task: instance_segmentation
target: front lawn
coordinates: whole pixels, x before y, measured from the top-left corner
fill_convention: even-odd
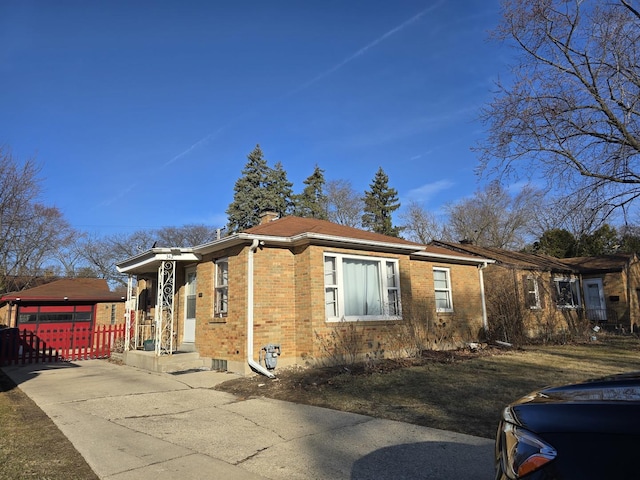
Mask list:
[[[433,352],[418,361],[384,361],[365,368],[361,365],[315,369],[276,369],[277,378],[273,380],[260,376],[238,379],[224,383],[216,388],[244,397],[262,396],[347,411],[490,438],[494,437],[501,411],[506,404],[527,393],[545,386],[580,381],[590,378],[640,369],[640,342],[638,338],[601,334],[597,342],[556,346],[533,346],[511,351],[488,349],[478,353],[460,352]]]

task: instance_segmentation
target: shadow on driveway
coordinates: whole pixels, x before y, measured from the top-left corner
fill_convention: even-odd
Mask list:
[[[486,478],[487,470],[486,465],[477,465],[477,470],[474,474],[474,468],[469,462],[476,463],[478,458],[486,458],[486,447],[465,444],[445,442],[418,442],[405,444],[395,445],[379,449],[359,459],[354,462],[350,479],[355,480],[376,480],[380,479],[409,480],[473,479]],[[443,457],[451,460],[443,463]]]

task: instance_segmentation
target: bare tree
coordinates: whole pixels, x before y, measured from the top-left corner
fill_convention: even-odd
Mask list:
[[[498,182],[493,182],[484,189],[476,192],[473,197],[446,206],[448,217],[446,237],[457,240],[465,240],[481,246],[511,249],[520,249],[526,245],[536,214],[536,206],[542,201],[542,193],[529,186],[524,186],[517,195],[512,196]]]
[[[53,263],[57,252],[69,243],[73,237],[73,230],[57,208],[44,205],[39,202],[41,191],[38,166],[32,158],[20,164],[12,155],[9,149],[0,146],[0,291],[11,289],[29,287],[32,279],[43,274],[45,270],[55,270]],[[20,282],[15,282],[15,278],[20,278]]]
[[[531,234],[538,239],[546,231],[557,229],[566,230],[577,238],[590,234],[605,224],[608,216],[608,211],[601,209],[596,196],[584,199],[577,197],[547,199],[536,206],[537,212]]]
[[[139,254],[155,247],[188,247],[202,244],[217,239],[217,229],[204,225],[186,225],[181,227],[165,227],[154,230],[139,230],[130,234],[120,233],[102,237],[87,237],[82,240],[80,250],[83,261],[75,274],[90,275],[107,279],[112,286],[125,285],[126,278],[117,272],[116,263]]]
[[[355,191],[348,180],[331,180],[326,183],[326,192],[328,211],[328,219],[333,222],[343,225],[360,228],[364,205],[362,196]]]
[[[483,110],[483,118],[488,128],[488,138],[479,148],[481,155],[480,172],[500,176],[526,176],[532,173],[546,180],[554,192],[575,197],[580,204],[594,197],[606,216],[619,208],[626,209],[640,194],[640,60],[640,16],[632,0],[604,2],[597,0],[505,0],[503,21],[494,33],[497,39],[513,43],[520,54],[518,63],[513,67],[510,85],[499,84],[496,98]]]
[[[443,228],[434,215],[415,202],[411,202],[405,211],[400,214],[403,236],[412,241],[420,243],[427,244],[433,240],[443,238]]]
[[[199,224],[191,224],[180,227],[165,227],[160,229],[155,232],[157,236],[157,246],[168,247],[188,247],[203,244],[217,239],[217,230],[210,226]]]

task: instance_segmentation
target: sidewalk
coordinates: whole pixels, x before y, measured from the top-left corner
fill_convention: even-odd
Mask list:
[[[246,480],[263,478],[276,480],[317,479],[493,479],[493,441],[409,424],[263,398],[242,400],[230,394],[210,389],[216,384],[234,377],[230,374],[206,371],[174,375],[153,373],[100,360],[90,360],[69,364],[4,367],[3,371],[49,416],[70,440],[100,478],[106,480],[157,480],[160,474],[183,480],[220,479]]]

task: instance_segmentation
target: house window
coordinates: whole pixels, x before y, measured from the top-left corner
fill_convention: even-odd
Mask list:
[[[530,275],[525,278],[525,296],[526,306],[531,309],[540,309],[541,307],[538,285],[538,281],[536,277]]]
[[[580,306],[580,301],[578,283],[576,279],[562,278],[555,278],[554,281],[557,298],[557,306],[561,308],[576,308]]]
[[[434,268],[433,270],[436,308],[436,312],[453,312],[451,287],[450,276],[450,270],[447,268]]]
[[[227,316],[228,312],[228,258],[220,259],[215,261],[215,277],[214,284],[215,292],[214,315],[217,317],[222,317]]]
[[[349,320],[363,320],[396,319],[401,316],[400,291],[397,260],[393,260],[381,258],[335,254],[325,254],[324,259],[325,311],[327,320],[334,321],[342,319]]]

